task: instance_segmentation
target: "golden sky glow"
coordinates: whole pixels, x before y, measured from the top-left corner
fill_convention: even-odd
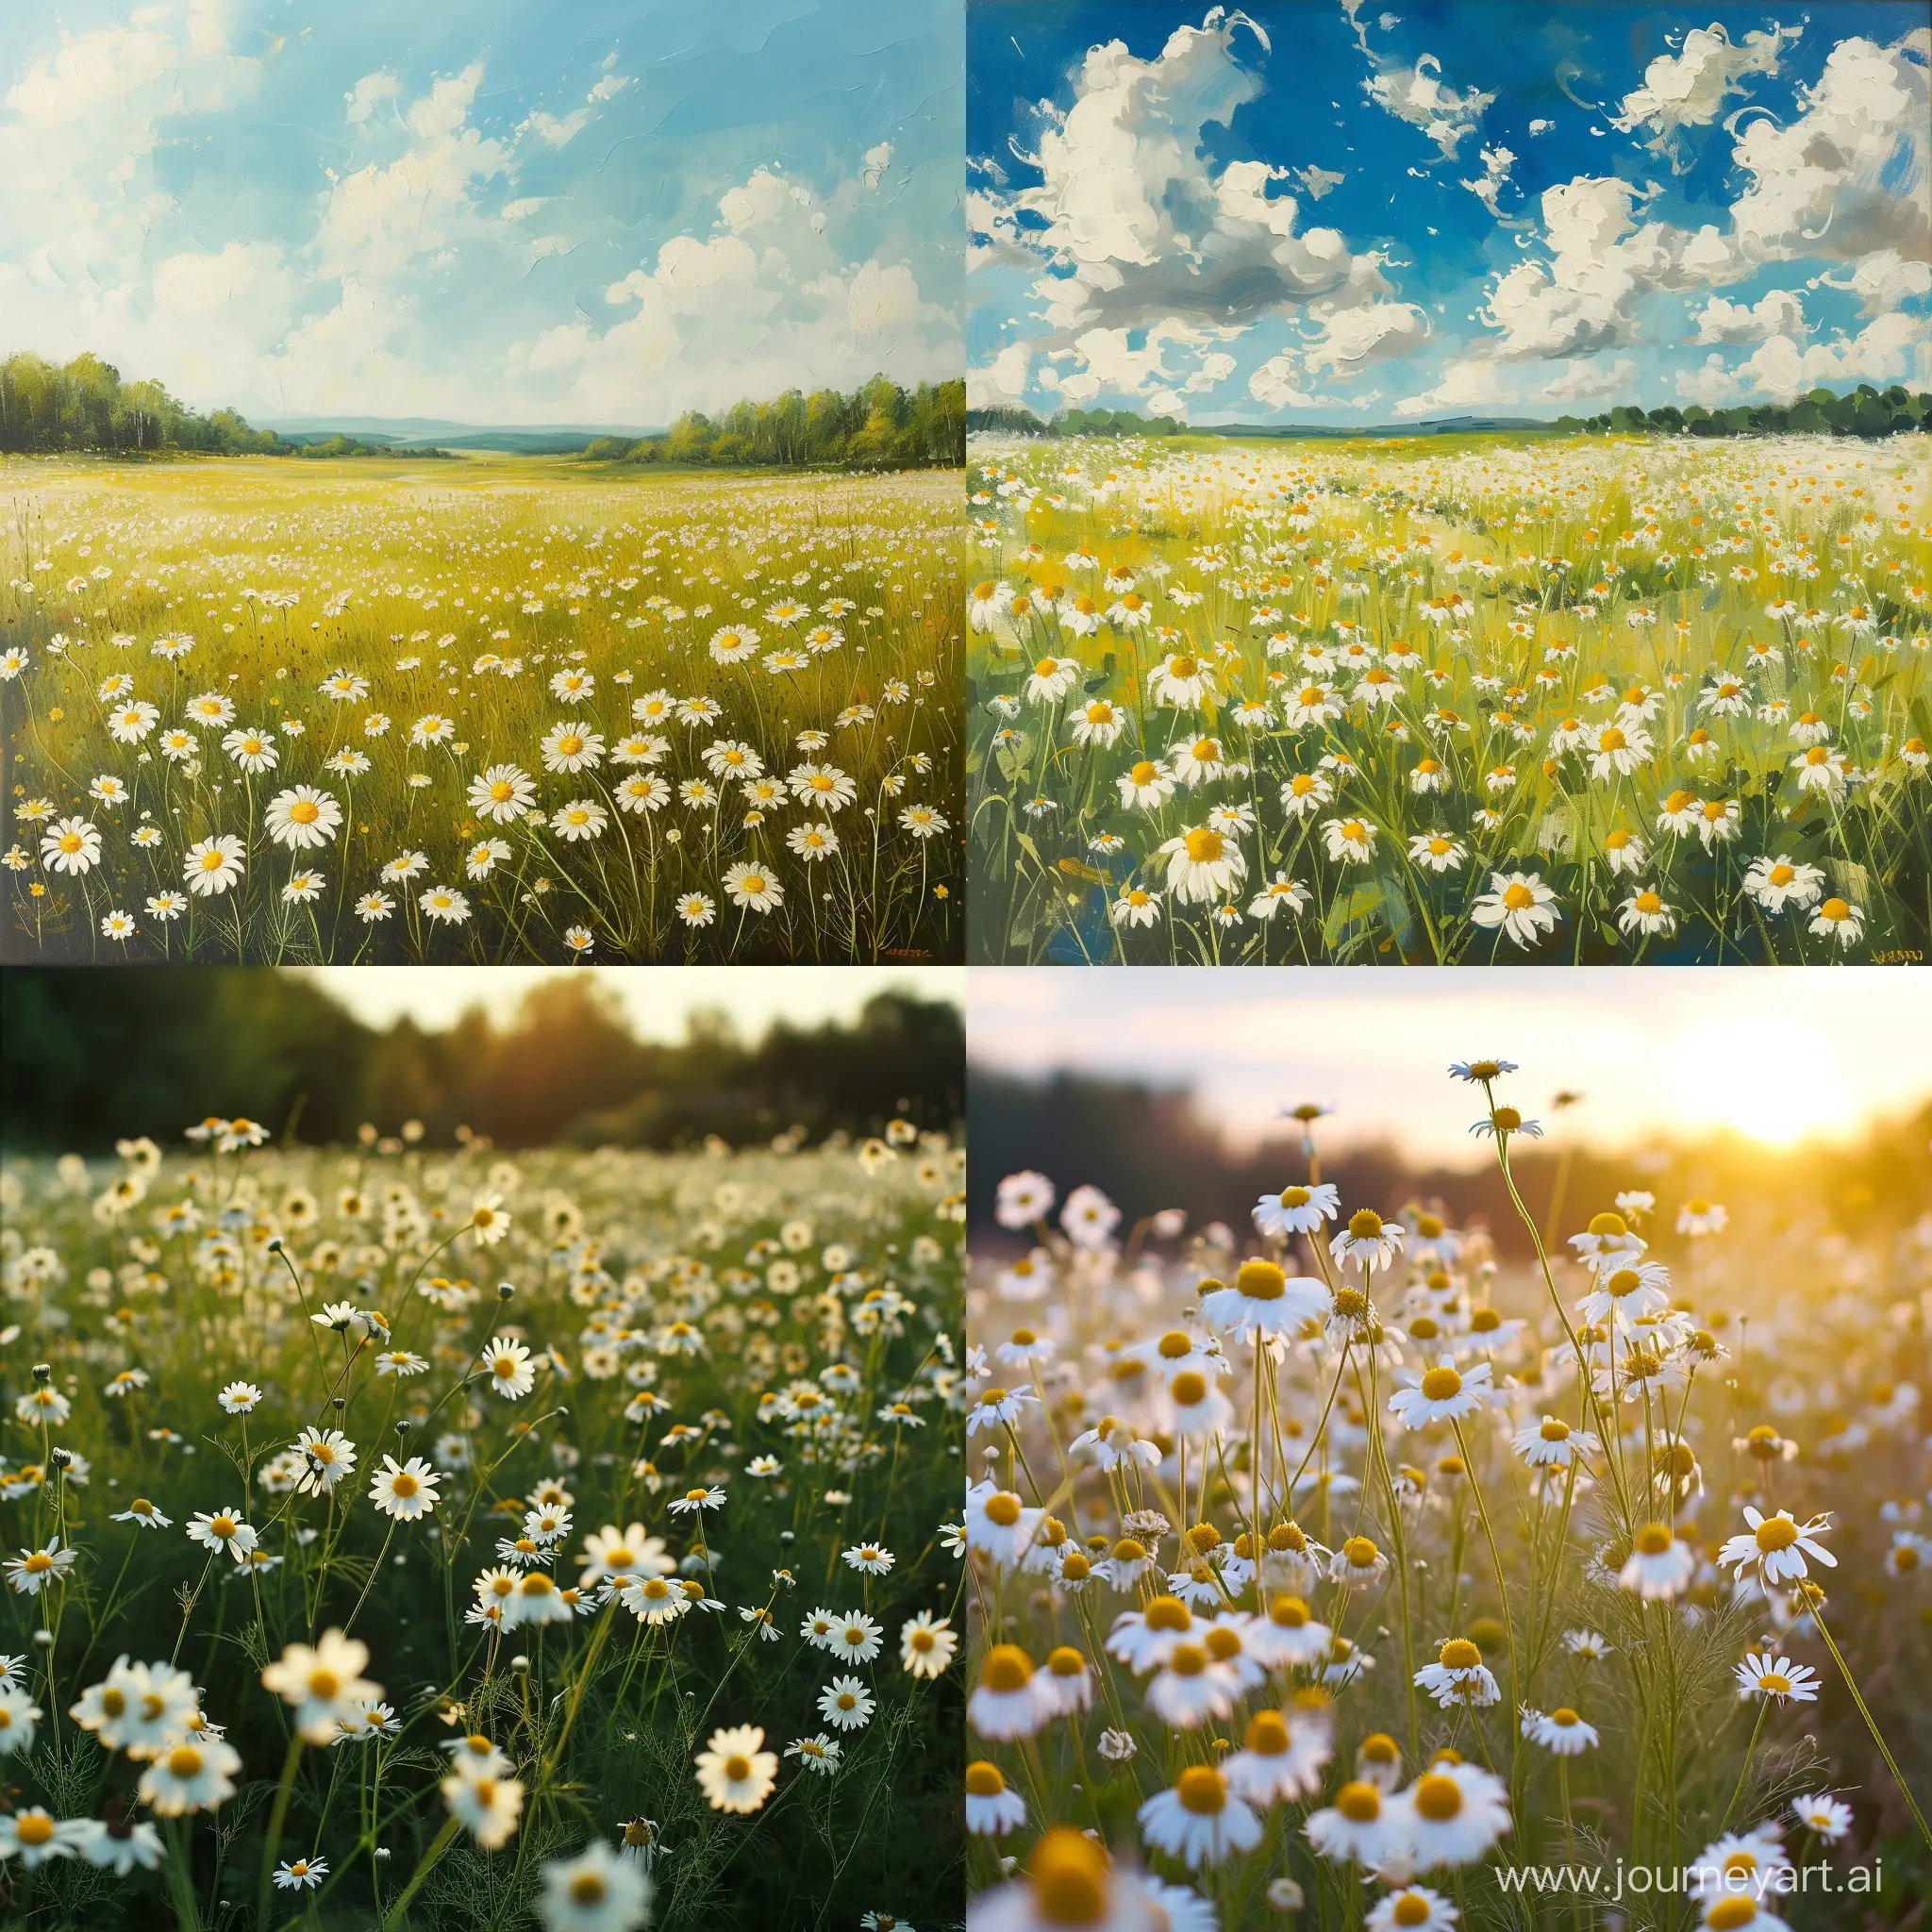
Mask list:
[[[1609,1147],[1631,1146],[1657,1133],[1736,1130],[1776,1147],[1853,1133],[1874,1115],[1903,1113],[1932,1093],[1932,982],[1910,971],[1857,968],[1803,973],[1758,969],[1534,971],[1475,968],[1382,974],[1345,969],[974,970],[970,974],[969,1042],[974,1061],[1005,1072],[1041,1073],[1058,1067],[1192,1086],[1203,1108],[1239,1142],[1266,1135],[1279,1109],[1311,1099],[1338,1106],[1323,1132],[1333,1142],[1379,1137],[1430,1161],[1482,1158],[1467,1132],[1481,1101],[1445,1072],[1451,1061],[1495,1056],[1521,1063],[1504,1096],[1548,1125],[1554,1094],[1568,1088],[1587,1096],[1564,1125]]]

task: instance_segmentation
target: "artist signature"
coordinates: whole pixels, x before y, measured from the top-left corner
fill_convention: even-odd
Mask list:
[[[1920,949],[1888,949],[1874,953],[1874,961],[1877,964],[1923,963],[1924,956]]]

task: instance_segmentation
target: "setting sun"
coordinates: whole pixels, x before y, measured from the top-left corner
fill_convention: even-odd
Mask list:
[[[1814,1134],[1833,1134],[1855,1123],[1858,1115],[1840,1055],[1826,1039],[1806,1028],[1726,1019],[1701,1024],[1688,1033],[1673,1070],[1674,1113],[1683,1125],[1729,1128],[1774,1146],[1790,1146]]]

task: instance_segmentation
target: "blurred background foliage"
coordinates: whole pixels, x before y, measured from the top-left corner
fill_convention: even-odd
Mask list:
[[[743,1039],[724,1010],[691,1014],[680,1042],[640,1040],[611,990],[588,974],[563,974],[536,985],[508,1025],[473,1008],[443,1031],[404,1018],[380,1030],[358,1021],[311,979],[269,969],[134,968],[67,971],[12,968],[0,977],[0,1138],[11,1151],[104,1153],[118,1138],[147,1134],[165,1146],[208,1114],[246,1115],[282,1136],[323,1144],[351,1141],[366,1122],[387,1136],[419,1121],[430,1144],[449,1144],[461,1127],[507,1148],[557,1144],[677,1147],[714,1134],[735,1146],[801,1125],[813,1140],[836,1129],[865,1135],[897,1113],[924,1127],[952,1128],[963,1115],[964,1019],[955,1004],[894,990],[874,996],[852,1023],[774,1024],[758,1041]]]
[[[1192,1228],[1220,1219],[1243,1237],[1251,1232],[1250,1211],[1257,1198],[1307,1174],[1299,1126],[1291,1124],[1257,1147],[1233,1148],[1184,1088],[1058,1073],[1036,1081],[975,1067],[968,1071],[969,1222],[974,1245],[987,1254],[1026,1244],[991,1220],[999,1178],[1024,1168],[1043,1173],[1066,1194],[1082,1182],[1097,1186],[1123,1209],[1124,1224],[1171,1207],[1187,1210]],[[1932,1098],[1909,1119],[1874,1123],[1857,1141],[1776,1149],[1731,1133],[1624,1151],[1591,1147],[1587,1101],[1572,1111],[1524,1106],[1545,1127],[1547,1139],[1513,1144],[1511,1158],[1526,1206],[1560,1240],[1625,1188],[1649,1188],[1666,1216],[1693,1195],[1724,1202],[1735,1219],[1748,1204],[1774,1228],[1823,1200],[1848,1233],[1903,1227],[1932,1208]],[[1337,1182],[1344,1206],[1391,1212],[1411,1202],[1437,1204],[1455,1226],[1487,1225],[1503,1257],[1526,1261],[1534,1255],[1492,1159],[1470,1168],[1418,1162],[1389,1142],[1346,1143],[1344,1120],[1315,1124],[1323,1180]],[[1471,1090],[1470,1120],[1484,1114],[1480,1092]]]

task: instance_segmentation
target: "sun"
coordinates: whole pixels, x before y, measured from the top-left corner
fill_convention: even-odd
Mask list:
[[[1701,1022],[1688,1033],[1674,1059],[1672,1117],[1681,1125],[1729,1128],[1771,1146],[1789,1147],[1814,1134],[1833,1134],[1856,1124],[1858,1113],[1840,1054],[1824,1036],[1785,1023],[1770,1025],[1737,1020]]]

